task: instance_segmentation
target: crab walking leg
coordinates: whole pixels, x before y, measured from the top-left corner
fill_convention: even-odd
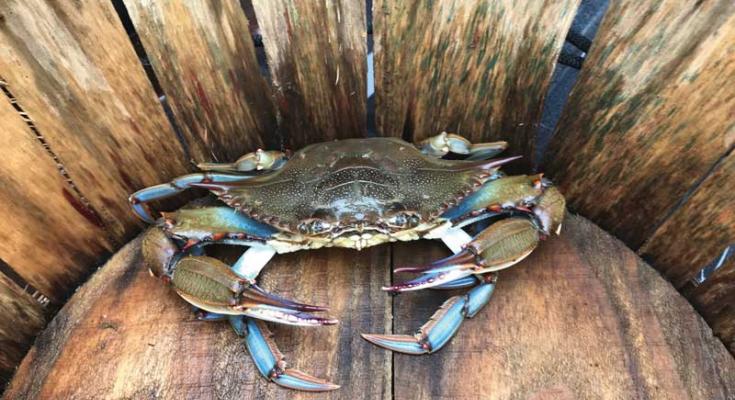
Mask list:
[[[216,321],[229,320],[230,316],[223,314],[214,313],[203,310],[193,306],[195,316],[198,321]]]
[[[288,159],[287,154],[280,151],[266,151],[259,149],[254,152],[248,153],[242,156],[233,163],[201,163],[196,166],[200,169],[206,171],[237,172],[244,172],[268,170],[276,170],[282,167]]]
[[[185,247],[189,248],[197,244],[220,243],[248,246],[258,246],[270,239],[277,230],[271,226],[255,220],[229,207],[206,207],[200,208],[180,209],[174,212],[163,212],[163,228],[170,236],[182,238],[186,238],[188,241]]]
[[[442,133],[426,139],[418,143],[417,147],[425,154],[440,158],[451,152],[455,154],[469,155],[468,159],[477,160],[488,159],[504,151],[507,147],[507,142],[503,141],[473,144],[466,139],[458,135],[452,133],[442,132]]]
[[[276,251],[273,247],[265,245],[254,245],[244,252],[238,260],[233,264],[232,269],[239,276],[253,283],[265,265],[275,256]]]
[[[251,319],[232,315],[229,320],[233,328],[238,335],[245,338],[245,343],[258,370],[264,377],[277,384],[284,387],[297,390],[318,392],[336,390],[340,386],[321,379],[317,378],[297,370],[288,368],[283,356],[272,339],[272,335],[262,322],[257,322]]]
[[[455,254],[461,252],[465,245],[472,241],[472,238],[467,232],[460,228],[449,228],[440,238],[445,245]]]
[[[129,201],[135,213],[143,220],[152,224],[155,219],[146,203],[155,200],[163,199],[177,194],[202,183],[220,183],[244,181],[252,178],[253,176],[212,172],[204,172],[184,175],[176,178],[171,182],[157,185],[142,189],[130,195]]]
[[[495,275],[487,275],[485,282],[468,291],[467,295],[454,296],[448,299],[430,319],[427,323],[422,326],[415,335],[394,335],[362,334],[363,338],[383,348],[407,354],[417,355],[433,353],[445,346],[457,332],[465,318],[472,318],[488,303],[495,287]]]

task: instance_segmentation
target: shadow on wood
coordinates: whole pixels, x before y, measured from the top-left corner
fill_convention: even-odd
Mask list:
[[[331,398],[588,398],[690,398],[723,399],[735,396],[735,361],[695,311],[669,284],[625,246],[579,216],[569,216],[562,236],[545,241],[523,264],[501,273],[494,300],[472,320],[466,321],[454,341],[436,355],[421,357],[392,355],[361,340],[358,333],[395,331],[403,334],[418,328],[450,293],[430,291],[400,295],[392,306],[390,297],[380,292],[380,287],[390,281],[391,259],[398,265],[431,260],[444,254],[441,244],[427,241],[372,248],[361,252],[332,249],[278,256],[263,274],[263,285],[286,296],[311,303],[330,305],[342,324],[319,329],[275,327],[276,339],[291,365],[343,385]],[[226,323],[196,322],[186,303],[147,274],[138,257],[139,245],[137,239],[124,248],[85,285],[53,320],[24,361],[6,393],[7,399],[26,398],[326,398],[324,394],[299,394],[276,387],[258,375],[244,347]]]

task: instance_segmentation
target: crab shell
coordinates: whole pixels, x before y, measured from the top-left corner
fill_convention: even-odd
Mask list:
[[[485,182],[500,177],[498,166],[509,159],[477,162],[439,159],[422,154],[416,147],[397,138],[373,138],[369,139],[353,139],[315,144],[300,150],[279,170],[250,179],[230,182],[202,183],[194,185],[211,190],[222,201],[236,210],[279,231],[276,237],[281,243],[290,243],[296,249],[330,246],[360,248],[397,240],[415,240],[440,227],[447,225],[447,220],[440,216],[449,208],[458,204],[462,199],[478,190]]]

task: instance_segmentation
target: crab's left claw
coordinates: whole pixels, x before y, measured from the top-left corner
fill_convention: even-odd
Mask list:
[[[450,297],[430,319],[427,323],[423,325],[415,335],[396,335],[362,334],[363,338],[374,344],[387,349],[403,353],[416,355],[432,353],[442,348],[457,332],[465,318],[471,318],[488,302],[493,292],[495,285],[494,277],[470,290],[466,295]]]
[[[272,335],[262,322],[236,316],[230,316],[230,323],[238,335],[244,337],[246,345],[255,363],[258,370],[264,377],[281,386],[297,390],[318,392],[336,390],[340,386],[300,371],[288,368],[283,356],[272,339]]]
[[[462,279],[475,274],[477,270],[476,259],[474,255],[466,251],[463,251],[457,254],[435,262],[425,266],[407,267],[396,268],[393,272],[422,272],[423,274],[417,278],[409,281],[398,283],[388,287],[383,287],[382,290],[393,292],[402,292],[411,291],[440,286]]]
[[[509,267],[519,262],[530,254],[535,248],[539,242],[541,233],[531,220],[523,217],[504,219],[492,225],[482,232],[469,243],[466,248],[457,254],[423,267],[398,268],[396,272],[423,272],[421,276],[413,280],[396,284],[382,289],[393,292],[403,292],[439,286],[471,275],[492,272]]]

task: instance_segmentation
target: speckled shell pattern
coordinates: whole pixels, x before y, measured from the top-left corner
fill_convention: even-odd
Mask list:
[[[463,198],[477,190],[492,175],[485,167],[488,161],[478,162],[437,159],[422,154],[415,146],[396,138],[366,138],[345,140],[313,144],[295,153],[282,169],[253,179],[221,184],[215,192],[225,203],[251,217],[271,225],[283,231],[295,232],[300,222],[314,217],[338,226],[357,224],[376,225],[396,212],[414,212],[425,222],[433,220],[449,207],[455,205]]]

